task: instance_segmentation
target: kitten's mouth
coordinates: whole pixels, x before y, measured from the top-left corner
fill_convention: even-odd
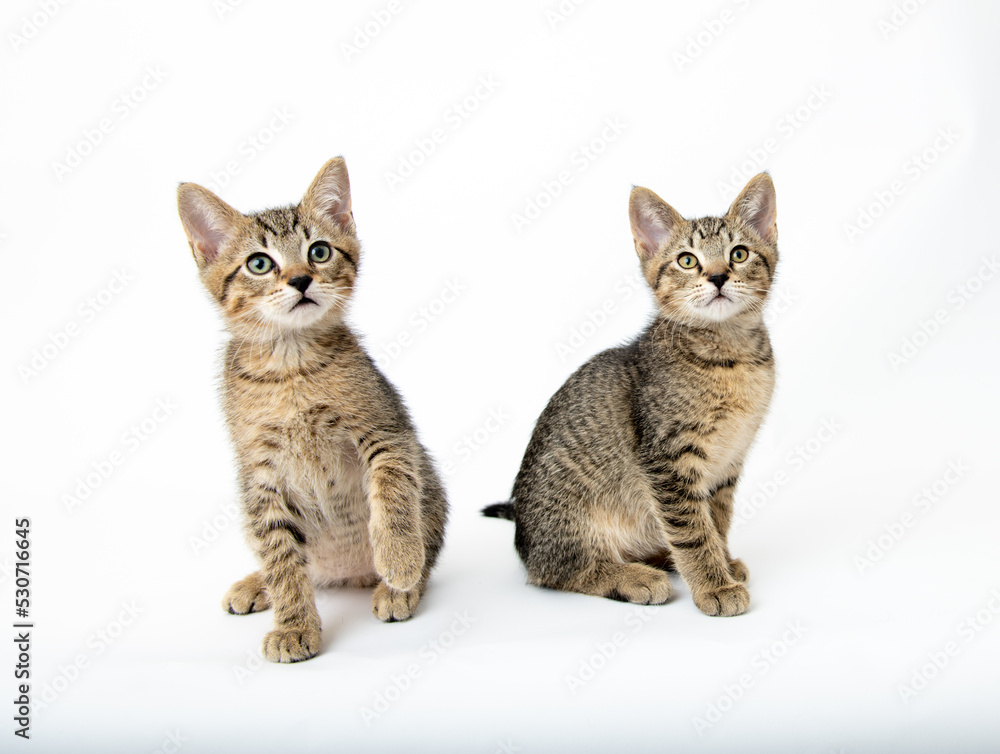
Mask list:
[[[293,311],[304,305],[315,305],[319,306],[317,302],[305,296],[303,296],[291,309],[290,311]]]

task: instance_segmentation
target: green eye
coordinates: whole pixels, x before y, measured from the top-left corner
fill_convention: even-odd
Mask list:
[[[258,253],[249,257],[246,263],[247,269],[252,273],[258,275],[263,275],[271,271],[274,267],[274,262],[270,257],[262,253]]]
[[[693,254],[685,253],[680,256],[677,261],[680,266],[685,269],[691,269],[697,266],[698,262],[697,258]]]
[[[317,263],[322,263],[327,262],[331,258],[332,252],[330,246],[324,242],[316,242],[310,246],[308,254],[310,261]]]
[[[735,246],[731,253],[731,260],[738,263],[746,261],[749,257],[749,253],[746,247],[742,246]]]

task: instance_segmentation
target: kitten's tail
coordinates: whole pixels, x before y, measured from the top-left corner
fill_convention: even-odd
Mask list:
[[[500,502],[489,505],[482,509],[483,516],[510,520],[515,520],[514,511],[514,503],[512,499],[511,501]]]

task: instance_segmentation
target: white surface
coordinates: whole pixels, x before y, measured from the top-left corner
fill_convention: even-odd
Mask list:
[[[0,252],[6,263],[3,527],[32,516],[34,696],[62,689],[31,721],[34,751],[173,751],[178,732],[185,752],[254,751],[988,751],[1000,745],[1000,615],[969,641],[961,624],[987,606],[1000,585],[996,477],[998,276],[959,308],[955,288],[976,276],[983,257],[996,259],[998,7],[988,2],[926,3],[883,39],[892,3],[584,3],[553,29],[545,13],[557,3],[401,2],[390,23],[348,62],[342,48],[385,2],[334,9],[319,3],[244,3],[220,18],[210,0],[152,5],[129,3],[66,4],[26,45],[3,47]],[[237,672],[255,657],[271,616],[232,617],[218,607],[226,587],[254,567],[236,523],[225,512],[235,498],[233,465],[215,394],[222,327],[198,281],[173,203],[179,180],[204,183],[233,159],[239,171],[219,193],[241,210],[296,201],[326,158],[347,158],[364,258],[351,318],[376,357],[406,333],[412,341],[384,370],[405,396],[426,443],[445,467],[452,509],[446,551],[417,617],[405,624],[379,625],[363,592],[323,594],[324,652],[310,663]],[[751,455],[738,500],[765,504],[733,534],[733,549],[751,567],[752,610],[726,621],[699,615],[679,579],[676,600],[654,609],[528,588],[512,546],[513,525],[477,516],[480,506],[506,497],[537,413],[570,372],[592,354],[638,333],[651,309],[644,288],[627,295],[637,270],[625,212],[630,185],[647,185],[688,216],[722,213],[732,197],[719,184],[762,146],[778,192],[783,304],[771,313],[780,377],[771,415]],[[898,688],[950,640],[959,651],[917,697],[904,704]],[[905,189],[872,227],[850,243],[844,226],[896,180]],[[123,462],[71,513],[63,503],[83,476],[117,449]],[[53,166],[104,117],[112,122],[100,144],[62,181]],[[73,322],[79,332],[36,377],[21,379],[18,367]],[[517,230],[511,217],[565,170],[571,180],[536,220]],[[385,175],[437,128],[441,144],[395,191]],[[906,513],[911,524],[878,562],[860,574],[854,559]],[[897,370],[888,358],[940,308],[948,320]],[[731,20],[689,66],[674,59],[725,8]],[[581,689],[566,680],[618,633],[621,647]],[[694,724],[746,674],[753,684],[700,736]],[[934,503],[914,501],[954,461],[970,469]],[[124,119],[120,97],[158,65],[164,77]],[[364,714],[414,664],[418,675],[381,716],[366,723]],[[614,310],[578,348],[559,348],[609,299]],[[132,279],[98,314],[83,311],[120,269]],[[940,128],[957,133],[923,173],[907,163],[934,142]],[[267,125],[278,108],[290,120],[261,151],[241,143]],[[142,442],[124,436],[154,413],[157,398],[176,405]],[[830,420],[841,426],[805,463],[789,458]],[[7,5],[4,32],[17,31],[41,4],[18,0]],[[602,134],[607,118],[624,124],[592,162],[576,150]],[[454,111],[483,78],[492,82],[467,120]],[[11,641],[0,639],[4,698],[13,693]],[[3,572],[0,616],[11,616],[13,578]],[[10,566],[14,534],[0,532],[0,563]],[[141,613],[126,627],[114,623],[130,600]],[[790,621],[806,630],[792,646],[780,647]],[[753,497],[760,484],[786,479],[773,495]],[[450,284],[463,290],[449,303],[434,302]],[[0,739],[14,751],[10,715]],[[798,129],[782,118],[802,105]],[[207,526],[218,536],[196,552]]]

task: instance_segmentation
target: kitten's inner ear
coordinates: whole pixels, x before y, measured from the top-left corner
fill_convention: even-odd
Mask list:
[[[218,259],[220,249],[233,234],[242,216],[239,212],[223,201],[210,191],[196,184],[183,182],[178,189],[178,209],[181,221],[199,267],[210,265]]]
[[[632,190],[629,202],[629,216],[637,253],[642,261],[646,262],[654,256],[669,242],[684,220],[674,209],[651,190],[641,187],[637,187]]]
[[[354,234],[354,221],[351,208],[350,185],[345,161],[340,156],[327,162],[321,169],[306,192],[300,204],[308,212],[327,218],[335,222],[346,232]]]
[[[776,212],[776,197],[774,185],[768,173],[760,173],[751,179],[729,209],[728,215],[737,217],[752,228],[762,239],[769,243],[777,241]]]

